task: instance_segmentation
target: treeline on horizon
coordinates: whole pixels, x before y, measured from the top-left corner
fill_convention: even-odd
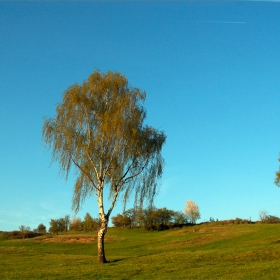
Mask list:
[[[177,228],[181,228],[184,226],[191,226],[196,224],[196,220],[192,219],[191,215],[187,214],[182,211],[178,211],[170,210],[165,207],[163,208],[150,207],[146,209],[140,208],[132,208],[123,212],[123,213],[112,217],[111,221],[114,227],[127,228],[131,229],[136,228],[143,228],[147,230],[157,231]],[[38,227],[32,230],[29,226],[20,225],[19,230],[8,232],[0,231],[1,234],[0,239],[14,239],[31,238],[49,233],[50,234],[57,234],[70,231],[83,232],[96,232],[100,226],[100,221],[98,218],[94,218],[87,212],[83,220],[78,217],[73,217],[71,220],[69,215],[56,219],[51,219],[49,229],[42,223],[38,225]],[[250,220],[238,218],[227,220],[221,220],[210,218],[209,221],[201,223],[199,224],[212,223],[217,225],[240,224],[265,223],[280,223],[280,218],[276,216],[270,215],[265,211],[260,211],[259,216],[259,221],[253,222]]]

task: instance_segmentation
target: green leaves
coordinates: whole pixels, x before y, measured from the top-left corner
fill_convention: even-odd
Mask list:
[[[43,129],[43,138],[46,144],[52,151],[53,160],[59,161],[61,170],[67,177],[72,167],[77,171],[77,178],[74,191],[73,204],[74,209],[78,211],[83,200],[88,196],[94,194],[103,199],[103,191],[105,187],[109,187],[112,203],[108,214],[112,209],[118,196],[122,193],[125,203],[134,191],[136,202],[142,204],[145,198],[151,201],[156,191],[157,180],[162,175],[164,162],[160,153],[166,138],[165,134],[149,126],[144,126],[143,122],[146,116],[146,112],[143,105],[147,94],[136,88],[129,86],[126,77],[117,72],[102,73],[95,71],[81,85],[75,84],[69,87],[64,93],[62,103],[57,105],[55,118],[45,118]]]

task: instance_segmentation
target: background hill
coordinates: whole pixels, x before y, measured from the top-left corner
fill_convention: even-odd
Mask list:
[[[96,233],[76,233],[72,232],[56,235],[44,235],[30,239],[16,240],[0,240],[0,279],[7,279],[278,279],[280,274],[280,250],[279,224],[231,224],[224,225],[213,223],[205,224],[164,231],[148,231],[141,229],[109,228],[105,244],[107,259],[111,262],[103,266],[96,263]]]

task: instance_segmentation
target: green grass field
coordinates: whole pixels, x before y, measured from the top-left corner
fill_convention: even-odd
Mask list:
[[[107,239],[105,244],[106,256],[110,263],[101,265],[97,263],[95,233],[69,233],[47,238],[47,236],[21,240],[0,240],[0,279],[152,279],[280,279],[280,224],[264,224],[224,225],[206,224],[196,226],[158,232],[151,232],[140,229],[109,229],[106,235]]]

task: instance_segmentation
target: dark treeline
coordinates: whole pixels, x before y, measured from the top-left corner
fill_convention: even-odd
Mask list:
[[[63,218],[55,219],[51,219],[50,224],[49,233],[54,233],[65,232],[69,230],[76,231],[96,231],[100,226],[100,220],[96,218],[94,218],[88,213],[87,212],[83,220],[81,218],[75,217],[71,220],[69,215],[67,215]]]
[[[133,208],[125,211],[121,214],[116,215],[111,218],[112,224],[116,227],[131,228],[140,227],[144,228],[148,230],[161,230],[173,228],[180,227],[187,225],[191,225],[195,224],[191,216],[181,211],[176,211],[170,210],[166,208],[161,208],[151,207],[147,209]],[[280,223],[280,218],[276,216],[268,215],[265,211],[260,214],[260,220],[252,223],[251,219],[244,219],[238,218],[226,220],[220,220],[210,217],[209,221],[201,223],[211,223],[217,225],[240,224],[265,223],[271,224],[272,223]]]
[[[131,228],[140,227],[144,228],[148,230],[162,230],[177,227],[181,227],[184,225],[190,224],[190,221],[187,215],[183,212],[170,210],[164,207],[164,208],[150,207],[146,209],[140,208],[134,208],[127,210],[122,213],[112,217],[111,221],[114,227],[124,227]],[[69,215],[64,216],[66,217],[55,219],[51,219],[50,224],[49,232],[57,234],[63,232],[70,231],[95,231],[99,229],[100,225],[100,220],[97,218],[93,218],[88,212],[83,219],[75,217],[71,220]]]
[[[131,228],[143,228],[149,230],[162,230],[185,226],[194,224],[192,217],[182,211],[176,211],[167,209],[166,207],[162,208],[157,208],[153,206],[145,209],[143,208],[132,208],[127,210],[122,213],[112,217],[111,221],[114,227]],[[19,230],[8,232],[0,232],[0,239],[14,239],[31,238],[42,235],[47,233],[56,234],[69,231],[83,231],[90,232],[97,231],[100,227],[100,220],[97,218],[93,218],[88,212],[83,219],[75,217],[71,220],[69,215],[56,219],[51,219],[49,223],[50,225],[49,229],[42,223],[38,225],[38,227],[32,230],[29,226],[20,225]],[[270,215],[265,211],[261,211],[259,215],[259,221],[253,222],[250,220],[237,218],[228,220],[221,220],[210,218],[208,222],[202,222],[205,223],[212,223],[216,225],[241,224],[262,223],[280,223],[280,218],[276,216]]]
[[[69,231],[69,230],[74,231],[94,231],[98,230],[100,226],[100,222],[98,218],[94,218],[87,212],[83,220],[80,218],[75,217],[71,220],[69,214],[64,217],[56,219],[53,219],[49,222],[50,226],[48,230],[46,226],[42,223],[38,225],[38,227],[32,230],[29,226],[25,226],[23,225],[19,226],[19,230],[15,230],[10,232],[4,232],[0,231],[0,239],[16,239],[31,238],[43,235],[47,233],[56,234]]]
[[[116,227],[127,227],[131,228],[136,227],[142,227],[148,230],[162,230],[177,227],[181,227],[184,225],[190,224],[188,217],[184,212],[178,211],[170,210],[164,207],[164,208],[150,207],[146,209],[141,208],[137,209],[138,208],[133,208],[125,211],[121,214],[116,215],[111,218],[112,224]]]

